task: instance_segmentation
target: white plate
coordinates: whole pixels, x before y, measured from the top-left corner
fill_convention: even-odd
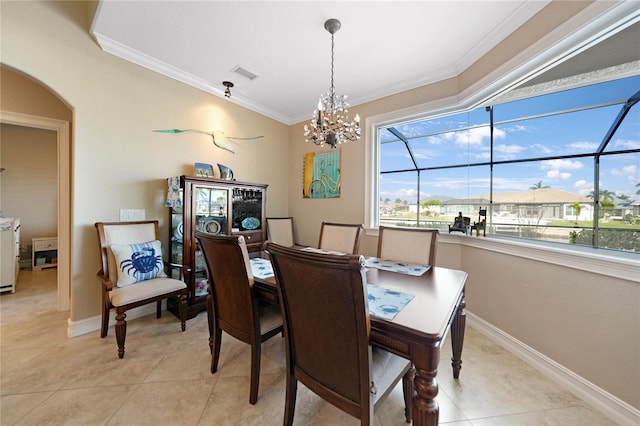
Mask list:
[[[213,219],[207,222],[206,222],[204,226],[205,232],[215,234],[219,233],[221,229],[220,223],[217,221]]]
[[[180,222],[174,231],[174,237],[179,240],[182,239],[183,235],[183,222]]]

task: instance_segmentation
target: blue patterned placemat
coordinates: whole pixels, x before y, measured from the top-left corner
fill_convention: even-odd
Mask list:
[[[269,260],[260,258],[251,258],[250,261],[253,276],[260,278],[268,278],[274,276],[274,272],[273,271],[271,262]]]
[[[375,285],[367,284],[367,295],[369,311],[371,315],[388,320],[392,320],[415,296],[411,294],[387,289]]]
[[[405,262],[388,259],[384,259],[373,257],[365,259],[365,267],[368,267],[395,272],[408,275],[419,276],[423,274],[432,267],[428,265],[413,264]]]
[[[300,249],[303,251],[324,254],[345,255],[345,253],[343,252],[334,251],[330,250],[322,249],[311,247],[307,247]]]

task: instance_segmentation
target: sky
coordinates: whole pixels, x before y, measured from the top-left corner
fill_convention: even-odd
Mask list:
[[[595,153],[599,148],[627,99],[640,91],[640,75],[610,82],[587,86],[553,94],[494,105],[494,162]],[[490,186],[489,166],[466,166],[490,161],[490,141],[489,112],[483,107],[471,111],[395,126],[408,140],[418,168],[426,168],[461,165],[466,167],[421,172],[421,201],[440,197],[465,198],[488,194]],[[594,190],[595,166],[594,157],[571,158],[559,158],[494,166],[493,184],[494,192],[516,192],[527,191],[537,184],[585,196]],[[636,104],[629,112],[604,151],[637,150],[629,154],[604,155],[600,157],[600,189],[628,196],[633,200],[640,200],[637,185],[640,181],[640,105]],[[380,131],[380,138],[383,142],[380,153],[382,171],[414,169],[414,165],[403,142],[385,129]],[[380,183],[380,195],[382,199],[415,201],[417,193],[415,173],[381,174]]]

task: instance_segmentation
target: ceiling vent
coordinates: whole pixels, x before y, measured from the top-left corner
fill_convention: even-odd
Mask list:
[[[234,67],[231,71],[251,81],[257,78],[258,76],[247,70],[238,65],[238,66]]]

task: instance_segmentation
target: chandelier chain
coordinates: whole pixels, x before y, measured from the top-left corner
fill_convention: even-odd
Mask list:
[[[330,82],[331,104],[331,109],[333,112],[334,108],[334,103],[333,99],[335,95],[334,78],[334,35],[332,32],[331,37],[331,78]]]

